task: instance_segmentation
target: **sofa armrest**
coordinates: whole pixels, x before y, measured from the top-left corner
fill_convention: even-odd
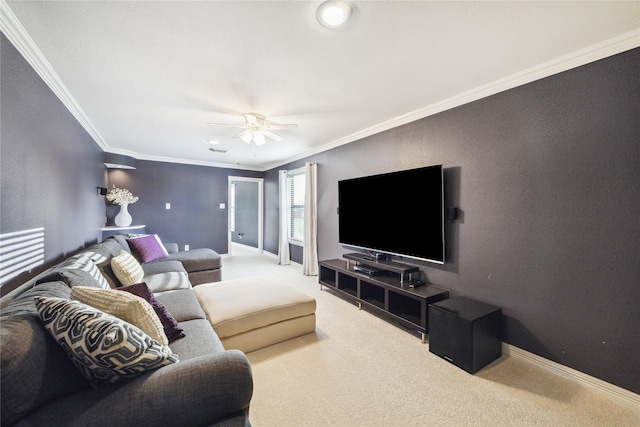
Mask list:
[[[178,252],[179,251],[179,247],[177,243],[162,243],[169,254]]]
[[[148,425],[200,426],[215,424],[217,420],[241,413],[247,413],[253,390],[252,374],[250,364],[244,353],[237,350],[230,350],[219,353],[205,355],[163,367],[132,380],[85,391],[46,405],[22,420],[17,425],[79,426],[106,427],[129,425],[133,426]]]

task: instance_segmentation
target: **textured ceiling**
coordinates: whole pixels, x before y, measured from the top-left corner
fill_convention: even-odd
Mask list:
[[[332,31],[318,24],[315,17],[318,1],[124,1],[7,1],[3,13],[19,23],[23,36],[34,42],[36,55],[51,67],[84,125],[104,150],[132,154],[137,158],[263,170],[436,112],[558,71],[568,64],[575,66],[640,44],[640,2],[471,2],[381,1],[353,2],[353,17],[346,28]],[[207,122],[242,123],[245,112],[258,112],[275,122],[299,124],[297,129],[276,132],[286,139],[254,148],[234,137],[239,129],[208,126]],[[209,139],[220,141],[217,148],[227,150],[226,154],[209,152]],[[595,57],[583,54],[595,50]]]

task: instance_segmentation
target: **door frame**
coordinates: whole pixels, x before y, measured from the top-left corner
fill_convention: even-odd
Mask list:
[[[233,182],[241,181],[248,182],[256,182],[258,185],[258,253],[263,254],[263,233],[264,211],[264,178],[256,178],[236,176],[228,176],[228,210],[227,208],[228,216],[228,227],[227,232],[228,248],[227,252],[228,256],[232,256],[232,250],[231,211],[232,213],[231,204],[232,202],[230,197],[231,193],[231,187]],[[235,207],[235,201],[233,201],[234,205]]]

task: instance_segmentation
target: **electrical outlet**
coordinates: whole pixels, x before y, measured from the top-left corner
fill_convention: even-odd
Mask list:
[[[221,210],[226,208],[226,207],[225,203],[221,202],[220,204],[219,202],[219,209],[221,209]]]
[[[188,251],[189,249],[189,245],[185,245],[184,248],[185,251]]]

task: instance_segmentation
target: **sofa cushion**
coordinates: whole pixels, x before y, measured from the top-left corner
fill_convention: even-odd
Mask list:
[[[210,270],[194,272],[189,272],[189,280],[194,287],[198,285],[215,282],[220,282],[222,279],[222,269],[217,269],[215,270]]]
[[[110,237],[108,238],[114,240],[119,244],[120,248],[120,250],[124,250],[128,252],[132,252],[127,241],[128,237],[128,235],[124,234],[117,234]],[[119,255],[119,250],[118,253]]]
[[[186,272],[167,272],[162,274],[145,275],[140,282],[145,282],[149,287],[153,293],[156,293],[184,289],[191,289],[191,283]]]
[[[128,292],[141,298],[142,298],[149,303],[157,315],[163,327],[164,332],[167,338],[169,343],[185,336],[184,331],[175,319],[167,309],[153,294],[145,282],[119,288],[118,291]]]
[[[200,248],[198,249],[194,249],[187,251],[183,251],[169,254],[168,259],[177,260],[183,263],[185,270],[190,273],[192,272],[217,269],[221,269],[221,258],[219,254],[213,250],[208,248]]]
[[[53,296],[63,298],[70,298],[71,289],[64,281],[52,281],[50,282],[44,282],[25,290],[8,304],[2,308],[0,312],[2,317],[28,313],[37,313],[34,300],[34,297],[38,295]]]
[[[219,352],[226,351],[219,337],[206,319],[194,319],[179,323],[185,330],[185,338],[180,339],[171,344],[172,351],[179,356],[182,361]]]
[[[154,234],[155,235],[148,235],[127,239],[132,252],[141,263],[152,261],[158,259],[166,258],[169,254],[162,244],[158,236]]]
[[[168,260],[166,259],[161,262],[154,262],[142,264],[141,266],[145,275],[152,275],[164,273],[169,272],[180,272],[187,273],[183,265],[180,261],[174,260]]]
[[[111,265],[114,273],[122,285],[125,286],[141,282],[142,278],[144,277],[144,273],[139,262],[138,262],[133,255],[126,251],[122,250],[118,255],[112,258]]]
[[[65,260],[48,273],[44,274],[41,278],[36,281],[36,285],[44,282],[61,281],[65,282],[69,287],[78,286],[86,286],[107,289],[111,289],[105,278],[96,265],[87,255],[79,254]]]
[[[121,250],[128,250],[128,245],[125,249],[120,242],[112,236],[102,242],[98,244],[105,249],[113,256],[117,256]],[[126,239],[125,242],[126,244]]]
[[[3,309],[0,319],[0,379],[1,425],[11,425],[16,421],[40,406],[58,399],[91,388],[86,380],[75,367],[60,347],[45,329],[35,308],[34,295],[45,294],[65,298],[70,295],[70,288],[64,282],[49,282],[37,286],[26,291]]]
[[[163,325],[152,306],[145,299],[130,293],[125,293],[114,290],[107,290],[85,287],[74,287],[71,292],[71,299],[76,300],[109,314],[110,314],[136,326],[152,338],[164,345],[169,345],[168,337],[165,334]]]
[[[179,247],[177,243],[176,243],[170,242],[172,243],[162,243],[169,254],[179,252]]]
[[[120,286],[120,282],[115,275],[111,267],[111,259],[120,252],[121,246],[114,240],[107,240],[99,244],[96,244],[89,247],[80,252],[80,254],[88,256],[96,265],[98,269],[108,284],[110,289]],[[117,247],[117,252],[113,253],[113,252]]]
[[[95,264],[99,264],[109,260],[112,256],[108,250],[103,246],[99,244],[95,244],[88,247],[81,251],[78,255],[86,256],[90,258]]]
[[[111,265],[111,261],[114,257],[110,257],[109,260],[102,263],[96,264],[99,270],[109,285],[110,289],[114,289],[122,286],[119,280],[116,276]]]
[[[12,316],[3,316],[0,320],[0,349],[1,415],[2,425],[8,425],[44,404],[89,388],[89,384],[70,361],[63,350],[46,331],[36,312]]]
[[[137,376],[152,369],[178,362],[178,358],[169,348],[152,339],[138,328],[122,320],[79,302],[58,298],[36,297],[36,307],[46,329],[62,347],[77,368],[95,386]]]
[[[158,300],[163,303],[177,321],[182,325],[182,322],[195,319],[206,319],[206,315],[201,306],[192,289],[186,289],[170,292],[166,292],[155,294]]]

